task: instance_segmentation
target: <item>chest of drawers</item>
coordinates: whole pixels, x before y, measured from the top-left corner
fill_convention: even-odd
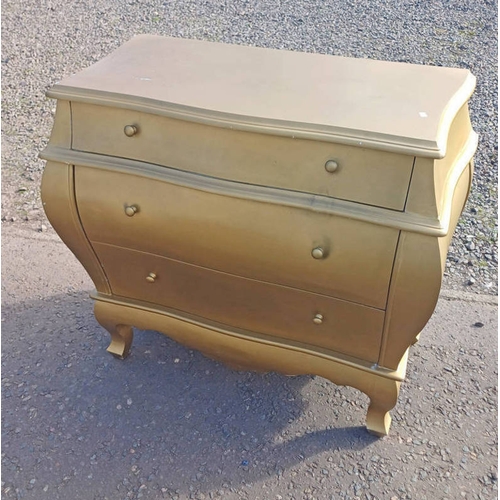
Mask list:
[[[126,357],[132,342],[132,327],[158,330],[235,368],[278,371],[287,374],[315,374],[362,391],[370,397],[366,428],[378,435],[387,434],[400,383],[404,379],[408,350],[430,317],[438,297],[448,245],[470,189],[477,136],[471,129],[467,103],[476,81],[468,71],[298,53],[143,35],[133,39],[102,61],[54,86],[47,95],[59,100],[50,143],[41,155],[47,162],[42,184],[42,202],[51,224],[87,270],[94,283],[95,316],[112,337],[108,350],[117,357]]]

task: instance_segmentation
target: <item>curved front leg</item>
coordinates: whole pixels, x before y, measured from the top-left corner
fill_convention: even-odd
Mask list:
[[[107,349],[111,354],[120,359],[125,359],[129,355],[131,346],[133,341],[133,330],[131,326],[125,325],[116,325],[110,329],[108,326],[102,325],[107,329],[111,336],[111,342]]]
[[[96,301],[94,308],[94,312],[96,319],[111,335],[111,343],[106,350],[119,359],[125,359],[129,354],[133,339],[133,330],[130,325],[118,324],[116,320],[111,315],[107,314],[108,309],[102,306],[102,302]]]
[[[375,380],[373,386],[369,392],[370,402],[366,418],[366,427],[369,432],[380,437],[388,434],[392,419],[389,412],[393,409],[397,401],[401,382],[388,379],[379,378]]]

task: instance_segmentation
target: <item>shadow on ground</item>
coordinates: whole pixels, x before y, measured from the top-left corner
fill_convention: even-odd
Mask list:
[[[51,498],[96,498],[130,498],[153,491],[166,498],[173,494],[207,493],[232,484],[248,484],[281,474],[306,458],[331,449],[361,450],[375,441],[361,426],[365,416],[367,398],[356,391],[346,388],[359,399],[359,422],[349,422],[341,405],[346,405],[346,397],[339,397],[338,388],[326,382],[313,397],[324,398],[325,412],[331,412],[330,428],[300,427],[301,431],[293,430],[293,424],[307,414],[310,376],[293,377],[232,371],[196,352],[188,350],[156,332],[136,332],[131,357],[121,362],[105,352],[109,337],[93,318],[91,301],[85,293],[77,292],[3,308],[2,331],[3,415],[3,481],[7,485],[5,497],[39,498],[48,492]]]

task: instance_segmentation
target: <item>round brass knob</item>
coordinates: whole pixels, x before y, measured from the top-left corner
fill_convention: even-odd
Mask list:
[[[318,313],[318,315],[317,313],[313,319],[313,322],[316,324],[322,324],[323,320],[323,315]]]
[[[138,207],[135,205],[125,206],[125,214],[130,217],[134,216],[138,211]]]
[[[126,136],[131,137],[137,134],[138,130],[136,126],[132,125],[126,125],[124,128],[124,132]]]
[[[337,162],[333,160],[330,160],[325,163],[325,168],[327,172],[332,173],[336,172],[338,170],[339,166]]]
[[[150,283],[154,283],[157,277],[158,276],[154,273],[149,273],[149,274],[146,278],[146,280]]]
[[[318,259],[322,259],[325,257],[325,253],[324,249],[320,247],[317,247],[313,249],[311,253],[313,258]]]

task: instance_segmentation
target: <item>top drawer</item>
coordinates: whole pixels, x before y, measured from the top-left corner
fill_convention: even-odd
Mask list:
[[[402,211],[405,204],[414,158],[410,156],[324,142],[275,136],[227,129],[164,117],[130,110],[72,102],[72,148],[76,150],[132,159],[240,182],[269,186],[322,195]],[[334,172],[328,172],[324,165],[332,159],[338,166]]]

